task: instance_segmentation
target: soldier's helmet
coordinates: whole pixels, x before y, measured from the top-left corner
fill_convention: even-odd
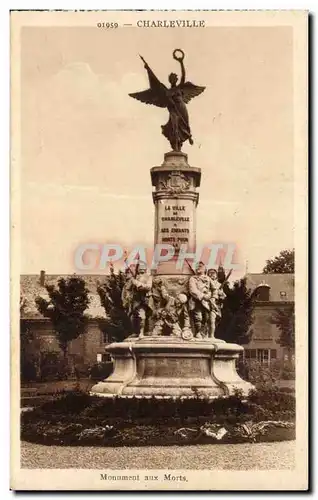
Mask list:
[[[218,274],[217,270],[214,268],[209,268],[207,271],[208,276],[210,277],[214,275],[216,279],[217,278]]]
[[[203,261],[199,261],[196,266],[196,271],[201,270],[203,270],[205,273],[206,266],[204,262]]]
[[[142,261],[139,261],[138,266],[138,272],[143,271],[141,272],[146,272],[148,267],[146,262]]]

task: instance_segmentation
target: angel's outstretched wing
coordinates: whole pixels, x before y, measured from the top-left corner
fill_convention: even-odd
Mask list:
[[[187,103],[193,98],[201,94],[205,89],[205,87],[195,85],[190,82],[186,82],[182,85],[180,85],[180,89],[182,90],[184,103]]]
[[[160,107],[165,108],[167,105],[167,101],[165,96],[165,92],[162,96],[161,92],[159,93],[154,91],[151,88],[144,91],[142,91],[134,93],[130,93],[129,96],[147,104],[151,104]]]
[[[164,108],[167,107],[167,89],[165,85],[158,79],[144,59],[140,56],[143,61],[148,74],[150,88],[144,91],[128,94],[132,97],[142,102]]]

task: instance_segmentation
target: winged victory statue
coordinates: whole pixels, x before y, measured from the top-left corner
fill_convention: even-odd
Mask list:
[[[201,94],[205,89],[205,87],[195,85],[185,80],[185,69],[183,61],[185,56],[184,52],[180,49],[175,49],[173,53],[173,58],[179,62],[181,66],[181,78],[178,85],[178,75],[172,72],[168,77],[171,87],[167,88],[156,76],[142,56],[140,56],[143,62],[148,74],[150,88],[146,90],[134,93],[128,95],[147,104],[151,104],[163,108],[167,108],[169,112],[169,119],[167,123],[162,126],[162,133],[168,140],[171,146],[174,151],[180,151],[184,142],[188,141],[192,146],[193,142],[189,121],[188,111],[186,105],[191,99]]]

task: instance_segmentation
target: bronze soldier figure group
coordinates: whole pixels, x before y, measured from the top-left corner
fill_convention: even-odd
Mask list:
[[[122,292],[123,305],[132,321],[134,330],[141,339],[144,335],[153,336],[168,336],[181,337],[185,340],[189,340],[194,337],[199,340],[209,338],[214,340],[217,323],[221,317],[223,301],[226,295],[223,289],[224,282],[220,283],[217,270],[213,269],[206,270],[205,263],[199,262],[193,275],[189,280],[187,293],[180,293],[175,296],[169,294],[163,278],[159,277],[154,280],[147,273],[147,264],[140,262],[135,273],[128,269],[127,280]]]

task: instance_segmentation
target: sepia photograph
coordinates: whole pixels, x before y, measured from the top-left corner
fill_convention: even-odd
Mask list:
[[[307,178],[308,12],[302,11],[11,11],[11,489],[16,490],[202,490],[305,491],[308,487],[308,415]]]

